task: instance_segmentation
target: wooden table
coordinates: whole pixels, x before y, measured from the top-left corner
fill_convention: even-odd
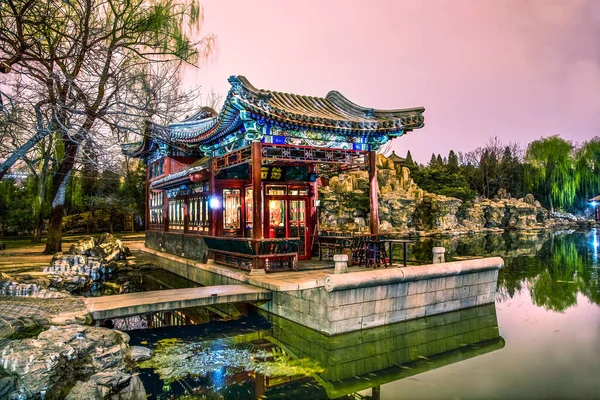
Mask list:
[[[347,245],[352,244],[353,236],[337,236],[329,235],[331,236],[323,235],[317,235],[316,238],[318,242],[319,249],[319,260],[322,260],[321,244],[325,244],[327,251],[327,255],[328,259],[330,255],[328,250],[333,250],[335,255],[336,246],[339,244],[341,250],[342,249],[349,246]],[[347,243],[342,244],[343,241],[346,241]]]
[[[407,245],[416,242],[415,240],[399,239],[381,239],[376,241],[369,241],[369,243],[375,242],[388,243],[388,249],[389,249],[388,253],[389,265],[393,265],[393,244],[403,243],[403,266],[407,267]]]

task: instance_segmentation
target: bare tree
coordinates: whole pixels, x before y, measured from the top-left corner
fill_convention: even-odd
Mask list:
[[[46,124],[38,129],[0,165],[0,179],[17,159],[21,158],[39,141],[53,133],[60,143],[60,154],[50,187],[52,202],[46,254],[61,250],[62,233],[61,229],[64,203],[62,193],[76,163],[81,143],[92,135],[103,142],[113,134],[118,138],[140,125],[140,121],[157,115],[160,93],[155,96],[139,95],[137,90],[150,81],[153,74],[159,75],[155,63],[172,63],[175,73],[183,62],[193,63],[201,56],[209,55],[215,39],[211,34],[194,43],[189,36],[197,33],[204,14],[196,1],[186,3],[173,0],[150,2],[143,0],[90,0],[37,2],[32,0],[7,0],[0,3],[0,61],[12,68],[11,74],[21,75],[38,85],[43,100],[37,106],[42,115],[47,115]]]

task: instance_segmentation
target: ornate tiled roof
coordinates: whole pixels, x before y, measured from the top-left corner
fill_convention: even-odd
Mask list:
[[[163,188],[179,181],[183,178],[187,179],[193,173],[202,171],[208,169],[207,160],[202,160],[205,162],[200,165],[193,166],[182,170],[155,181],[150,184],[150,188],[154,189],[157,188]]]
[[[336,91],[330,91],[324,98],[269,91],[255,88],[244,76],[232,76],[228,79],[232,86],[224,102],[223,108],[218,115],[211,108],[204,108],[198,113],[182,122],[163,126],[149,123],[149,132],[150,136],[168,144],[193,147],[207,147],[215,144],[234,133],[247,131],[249,122],[261,125],[269,124],[282,130],[300,130],[339,135],[350,139],[377,136],[394,137],[411,130],[420,128],[424,126],[423,107],[392,110],[384,110],[362,107],[352,102]],[[136,148],[123,148],[124,152],[139,152],[144,150],[141,144]]]
[[[363,107],[352,102],[337,91],[330,91],[325,98],[300,95],[257,89],[243,76],[232,76],[229,80],[233,87],[233,92],[238,92],[245,102],[248,109],[276,120],[304,127],[339,130],[345,133],[371,131],[379,131],[388,132],[401,129],[407,130],[421,128],[424,122],[423,114],[424,108],[417,108],[393,110],[381,110]]]

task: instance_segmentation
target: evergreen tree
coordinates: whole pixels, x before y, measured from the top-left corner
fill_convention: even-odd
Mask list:
[[[444,164],[444,162],[440,154],[438,154],[436,160],[436,164],[438,167],[442,167]]]
[[[459,168],[458,158],[454,151],[450,150],[448,157],[447,168],[450,173],[458,172]]]
[[[437,162],[435,154],[433,153],[428,165],[428,167],[432,168],[436,166]]]
[[[406,157],[405,162],[407,166],[411,166],[415,164],[411,154],[410,150],[408,150],[407,153]]]

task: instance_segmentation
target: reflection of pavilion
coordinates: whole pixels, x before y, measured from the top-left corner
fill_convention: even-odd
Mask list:
[[[325,370],[316,379],[325,390],[328,398],[337,398],[373,387],[373,396],[377,397],[379,386],[391,382],[493,351],[504,347],[504,340],[499,333],[495,305],[490,304],[482,306],[350,333],[329,337],[290,321],[273,315],[268,315],[273,325],[273,337],[269,338],[291,354],[299,358],[307,357],[318,361]]]

